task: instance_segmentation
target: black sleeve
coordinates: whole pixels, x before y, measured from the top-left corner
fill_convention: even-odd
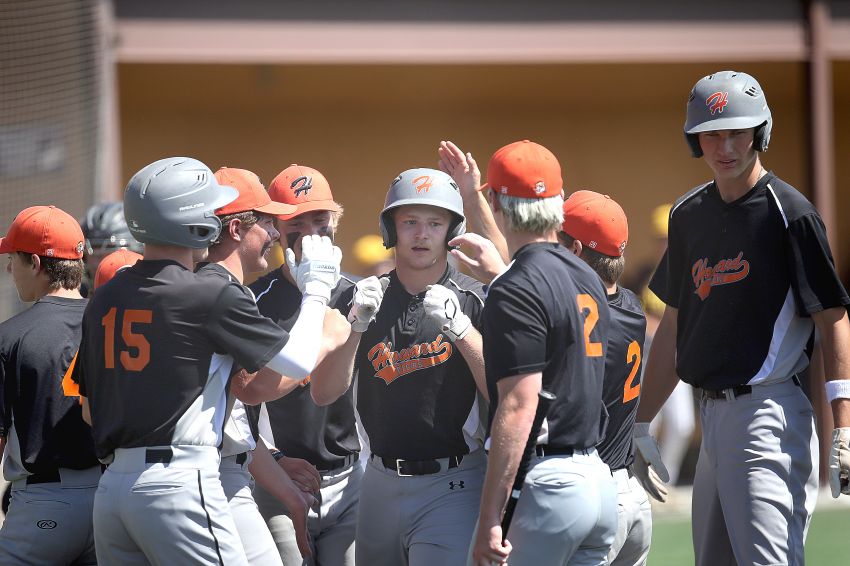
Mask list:
[[[286,344],[289,335],[270,319],[261,315],[254,301],[246,290],[235,284],[229,284],[222,290],[208,319],[206,331],[215,345],[234,358],[235,362],[243,367],[250,373],[255,372],[266,365],[271,358]]]
[[[487,305],[483,313],[483,334],[487,336],[484,353],[487,381],[493,383],[504,378],[543,370],[546,365],[547,319],[544,308],[529,292],[514,285],[503,284],[490,288],[487,300]]]
[[[830,308],[847,305],[850,300],[836,272],[824,225],[818,214],[812,212],[790,222],[787,231],[788,258],[793,287],[799,310],[799,314],[804,316]]]

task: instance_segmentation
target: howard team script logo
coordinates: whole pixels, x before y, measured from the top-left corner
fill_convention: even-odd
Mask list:
[[[750,263],[743,258],[743,252],[739,252],[737,256],[733,258],[720,260],[713,267],[708,265],[708,258],[703,258],[694,263],[692,267],[692,273],[694,284],[696,288],[695,293],[704,301],[709,295],[713,286],[728,284],[740,281],[748,276],[750,269]]]
[[[452,356],[452,346],[450,342],[443,340],[443,335],[439,334],[434,341],[414,345],[399,352],[392,350],[392,343],[381,342],[370,349],[367,355],[375,370],[375,376],[383,380],[388,385],[398,378],[418,370],[435,366],[447,361]]]

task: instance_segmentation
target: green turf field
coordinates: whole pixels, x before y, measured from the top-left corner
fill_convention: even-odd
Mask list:
[[[806,547],[806,566],[839,566],[850,564],[848,553],[850,537],[850,508],[837,509],[832,508],[822,511],[816,511],[808,535]],[[683,518],[660,517],[654,522],[652,546],[648,562],[648,566],[686,566],[694,563],[691,541],[690,520]]]

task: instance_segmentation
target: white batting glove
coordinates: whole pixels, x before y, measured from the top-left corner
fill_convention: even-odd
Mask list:
[[[372,276],[356,282],[351,309],[348,315],[348,320],[351,324],[352,331],[362,333],[366,331],[370,324],[375,318],[376,314],[380,307],[384,293],[389,283],[389,277],[378,278],[377,276]]]
[[[668,491],[665,484],[669,481],[669,473],[664,464],[656,440],[649,434],[649,423],[635,423],[634,427],[633,438],[635,449],[635,458],[632,468],[635,475],[648,494],[660,502],[666,501]]]
[[[452,341],[463,339],[471,327],[471,320],[461,309],[457,296],[447,288],[441,285],[429,285],[424,298],[424,310],[442,329]]]
[[[833,442],[830,454],[829,467],[829,482],[833,498],[838,498],[842,493],[850,496],[850,427],[834,428],[833,435]]]
[[[300,291],[305,295],[316,297],[323,300],[325,304],[330,300],[331,292],[338,282],[340,277],[341,250],[333,244],[327,236],[309,235],[302,238],[302,250],[300,263],[296,263],[294,251],[290,248],[286,248],[285,255],[286,263]]]

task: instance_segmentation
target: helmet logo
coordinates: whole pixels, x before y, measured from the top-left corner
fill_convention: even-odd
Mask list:
[[[706,100],[706,104],[709,108],[712,116],[716,113],[721,114],[728,103],[727,99],[728,95],[728,92],[719,92],[719,91],[710,95]]]
[[[430,176],[419,176],[412,181],[416,189],[417,193],[428,192],[432,185],[432,181]]]
[[[291,184],[291,188],[294,189],[294,195],[297,199],[303,192],[306,196],[312,187],[312,177],[308,176],[302,176],[295,179]]]

